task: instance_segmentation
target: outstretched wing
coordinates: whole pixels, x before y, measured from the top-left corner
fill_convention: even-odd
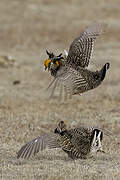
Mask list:
[[[88,66],[91,55],[91,54],[93,47],[94,39],[95,41],[96,37],[100,35],[101,34],[102,34],[104,26],[106,25],[104,24],[95,24],[93,25],[92,25],[85,29],[85,30],[79,37],[74,40],[70,46],[70,47],[67,58],[68,63],[72,64],[76,66],[79,66],[84,68]]]
[[[48,88],[52,87],[52,91],[51,95],[52,97],[55,93],[57,88],[59,94],[58,95],[60,98],[60,100],[63,96],[66,99],[71,97],[74,94],[78,94],[83,92],[87,90],[88,86],[88,82],[84,76],[82,76],[82,74],[78,71],[71,67],[70,67],[66,66],[68,67],[63,67],[58,71],[56,76],[52,82],[49,86]]]
[[[59,148],[60,146],[57,139],[58,137],[58,135],[56,134],[49,134],[51,135],[46,135],[40,136],[34,139],[26,144],[19,150],[17,154],[17,158],[28,158],[33,155],[36,155],[38,152],[43,150],[47,148]]]

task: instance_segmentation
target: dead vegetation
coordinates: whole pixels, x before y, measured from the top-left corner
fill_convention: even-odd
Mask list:
[[[60,1],[51,0],[25,0],[23,1],[15,0],[0,1],[0,55],[13,56],[18,66],[9,66],[6,68],[0,67],[0,139],[1,143],[0,150],[0,178],[4,180],[22,179],[29,180],[47,179],[50,180],[68,179],[101,180],[109,179],[120,180],[120,175],[120,101],[120,69],[120,26],[119,21],[120,17],[119,4],[119,0],[114,1],[110,0],[109,2],[102,0],[98,2],[97,0],[83,1],[64,0]],[[48,84],[51,79],[47,72],[44,71],[43,60],[47,57],[44,50],[47,49],[58,53],[68,48],[71,42],[85,27],[94,22],[103,22],[107,23],[106,33],[97,40],[94,54],[92,64],[99,68],[103,64],[107,61],[111,63],[111,67],[103,84],[96,89],[82,96],[76,96],[66,103],[58,104],[55,100],[48,101],[48,94],[45,90]],[[104,148],[107,154],[98,154],[92,159],[71,161],[61,150],[40,152],[35,158],[28,161],[18,161],[15,154],[24,143],[39,135],[52,131],[59,120],[66,120],[67,124],[73,127],[81,124],[97,126],[109,130],[112,134],[109,136],[104,135]],[[21,82],[15,86],[13,84],[17,79]]]

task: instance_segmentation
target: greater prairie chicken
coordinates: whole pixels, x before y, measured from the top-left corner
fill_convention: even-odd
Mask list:
[[[80,127],[73,129],[68,130],[64,121],[61,121],[58,125],[56,129],[55,128],[54,133],[49,134],[41,136],[38,137],[29,142],[22,147],[17,154],[17,158],[28,158],[33,155],[37,154],[38,152],[47,148],[60,148],[65,152],[73,159],[78,158],[87,158],[91,154],[94,152],[98,152],[99,151],[104,152],[102,149],[103,132],[99,129],[91,127],[91,128]]]
[[[68,55],[64,56],[60,55],[56,56],[52,53],[51,53],[46,50],[47,54],[50,58],[44,61],[45,69],[48,69],[54,78],[52,82],[50,83],[49,87],[53,86],[52,89],[52,94],[54,94],[56,88],[59,88],[60,92],[60,95],[63,91],[67,95],[81,94],[82,93],[95,88],[101,84],[105,77],[107,69],[108,70],[111,64],[107,63],[98,71],[93,72],[85,68],[89,65],[89,63],[93,47],[94,41],[103,31],[104,24],[94,24],[85,29],[85,30],[79,37],[74,40],[70,46],[69,50]]]

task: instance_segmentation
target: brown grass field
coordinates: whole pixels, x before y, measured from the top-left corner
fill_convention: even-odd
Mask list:
[[[78,180],[120,180],[120,0],[99,0],[91,0],[87,1],[77,0],[63,0],[59,1],[55,0],[0,0],[0,56],[5,55],[10,55],[16,60],[12,66],[8,65],[4,66],[0,58],[0,179],[5,180]],[[63,52],[64,49],[69,49],[69,46],[73,39],[79,35],[86,26],[96,22],[103,22],[107,24],[106,31],[103,35],[98,38],[95,44],[95,49],[91,64],[97,69],[101,68],[106,62],[110,62],[111,66],[102,85],[96,89],[80,96],[75,96],[66,102],[60,103],[53,99],[49,101],[46,89],[51,79],[50,75],[44,71],[43,61],[47,56],[45,50],[47,49],[57,53]],[[36,157],[29,160],[19,161],[16,157],[16,153],[24,143],[39,135],[53,131],[59,120],[65,120],[70,128],[83,124],[87,126],[95,126],[103,128],[111,132],[109,136],[104,136],[103,146],[106,153],[104,154],[98,153],[92,158],[85,160],[70,160],[62,150],[47,150],[39,153]],[[20,84],[13,85],[15,80],[19,80]]]

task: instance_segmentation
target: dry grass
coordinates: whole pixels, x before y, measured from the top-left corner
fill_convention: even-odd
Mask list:
[[[6,68],[0,67],[0,138],[1,142],[0,151],[0,177],[4,180],[22,179],[29,180],[36,180],[40,179],[57,180],[65,179],[102,180],[109,179],[120,180],[120,90],[120,59],[120,26],[119,21],[120,17],[119,4],[119,0],[109,0],[109,2],[103,0],[99,1],[95,0],[85,1],[69,0],[71,1],[63,0],[59,1],[53,0],[23,0],[5,0],[0,2],[0,55],[12,55],[16,60],[16,66]],[[59,104],[55,101],[48,101],[45,89],[51,78],[44,71],[42,60],[46,58],[45,49],[53,50],[58,53],[68,48],[72,40],[87,26],[94,22],[104,22],[108,24],[105,35],[101,36],[96,43],[96,50],[94,55],[92,64],[96,64],[96,68],[100,68],[108,60],[111,64],[111,68],[107,74],[105,81],[100,87],[82,96],[76,96],[66,103]],[[53,130],[59,120],[66,120],[68,125],[73,127],[82,124],[97,126],[111,131],[113,135],[104,137],[104,148],[107,154],[97,154],[94,158],[85,160],[79,160],[72,161],[60,150],[53,150],[42,152],[36,157],[28,161],[18,161],[15,154],[24,143],[39,135]],[[20,80],[21,84],[13,85],[14,80]]]

